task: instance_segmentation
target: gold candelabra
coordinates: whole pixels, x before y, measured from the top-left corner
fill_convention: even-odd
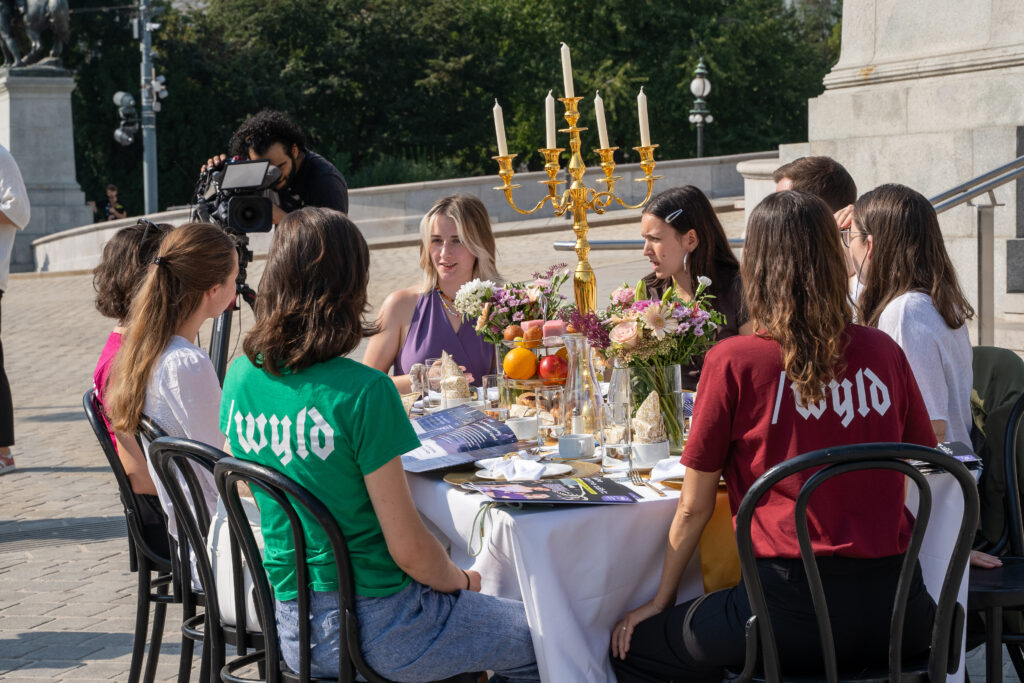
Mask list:
[[[633,147],[640,154],[640,163],[645,175],[634,182],[646,182],[646,195],[638,204],[630,205],[615,193],[615,183],[622,178],[614,175],[615,163],[612,156],[618,147],[599,148],[595,150],[601,159],[600,166],[606,176],[597,180],[606,187],[601,191],[588,187],[582,182],[586,169],[580,150],[581,146],[580,133],[589,129],[576,126],[579,118],[578,104],[583,97],[558,98],[565,106],[564,117],[569,126],[558,131],[569,134],[571,154],[567,170],[572,180],[570,187],[559,195],[558,187],[566,182],[556,179],[560,169],[560,156],[565,148],[542,148],[548,180],[538,181],[548,186],[548,193],[531,209],[525,210],[517,206],[512,196],[512,190],[521,186],[512,184],[514,155],[501,155],[493,157],[499,163],[499,173],[504,185],[493,188],[503,191],[510,206],[519,213],[526,215],[534,213],[550,202],[557,218],[571,210],[573,217],[573,231],[576,238],[575,250],[578,260],[574,273],[574,290],[576,305],[582,313],[594,312],[596,306],[596,278],[589,261],[590,248],[587,238],[589,227],[586,213],[591,210],[602,215],[613,201],[628,209],[638,209],[648,202],[652,194],[655,180],[662,178],[652,174],[655,164],[653,156],[656,145]]]

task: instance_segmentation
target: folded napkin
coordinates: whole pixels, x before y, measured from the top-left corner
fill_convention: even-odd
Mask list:
[[[657,391],[652,391],[638,409],[632,421],[633,435],[633,442],[643,444],[651,444],[666,441],[666,434],[660,406],[660,398]]]
[[[540,479],[544,475],[545,465],[539,462],[528,460],[521,458],[512,458],[496,464],[489,469],[490,473],[497,478],[502,478],[508,481],[524,481]]]
[[[685,474],[686,468],[682,465],[678,456],[674,456],[660,460],[656,463],[652,469],[650,475],[650,481],[655,482],[670,479],[682,478]]]
[[[441,359],[441,371],[440,388],[443,397],[447,399],[471,399],[473,395],[465,375],[448,353],[443,351]]]
[[[540,453],[531,453],[525,449],[505,456],[499,456],[480,460],[476,463],[479,468],[484,469],[492,469],[497,465],[504,462],[518,459],[530,461],[539,461],[543,459],[544,455]]]

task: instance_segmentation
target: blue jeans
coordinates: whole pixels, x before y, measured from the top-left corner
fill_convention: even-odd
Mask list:
[[[468,591],[446,594],[435,591],[419,583],[413,582],[396,594],[381,598],[357,596],[356,605],[362,654],[369,665],[381,676],[400,683],[441,680],[461,673],[491,670],[495,672],[492,681],[531,683],[540,682],[531,637],[522,603]],[[337,675],[339,651],[340,615],[337,592],[310,591],[311,674],[315,677],[333,677]],[[298,600],[276,601],[276,618],[282,655],[289,668],[297,672],[299,659],[298,624]]]

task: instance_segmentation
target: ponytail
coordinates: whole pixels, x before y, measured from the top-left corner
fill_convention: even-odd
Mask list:
[[[105,406],[114,429],[119,432],[131,434],[137,432],[145,401],[146,389],[155,365],[175,333],[188,318],[198,310],[207,291],[227,278],[233,269],[235,248],[229,236],[213,224],[190,223],[174,230],[163,239],[159,251],[130,307],[127,332],[113,364]]]

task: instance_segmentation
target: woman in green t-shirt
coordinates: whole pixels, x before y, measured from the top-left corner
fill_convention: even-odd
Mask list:
[[[308,489],[331,510],[347,540],[353,571],[363,656],[379,674],[394,681],[438,680],[468,671],[493,670],[501,681],[540,681],[523,604],[480,594],[480,575],[454,566],[438,541],[426,529],[413,503],[401,464],[401,454],[420,446],[392,381],[385,374],[344,357],[375,329],[363,321],[367,300],[369,249],[359,230],[341,212],[308,207],[289,214],[276,229],[256,301],[256,324],[244,342],[245,356],[234,362],[225,378],[220,420],[234,455],[275,469]],[[294,671],[298,664],[297,591],[310,590],[313,676],[330,677],[336,672],[339,647],[337,581],[329,545],[322,531],[307,532],[306,560],[312,577],[308,588],[295,585],[295,551],[283,511],[256,493],[261,509],[266,571],[275,592],[277,622],[285,661]]]

